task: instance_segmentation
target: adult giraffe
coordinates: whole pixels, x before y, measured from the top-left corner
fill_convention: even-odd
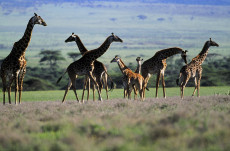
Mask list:
[[[103,86],[102,81],[104,84],[104,85],[106,92],[107,96],[107,100],[109,99],[108,88],[108,76],[111,82],[111,88],[110,90],[114,88],[114,84],[112,80],[112,79],[107,72],[107,70],[105,66],[102,62],[95,60],[93,63],[94,67],[93,74],[94,75],[99,86],[100,92]],[[78,47],[81,54],[82,55],[83,55],[90,50],[86,49],[79,36],[73,33],[65,40],[66,43],[75,41]],[[90,80],[87,76],[85,79],[83,91],[82,98],[83,101],[84,97],[84,92],[86,88],[87,87],[88,93],[87,98],[87,100],[89,100],[90,86]],[[93,99],[95,102],[95,85],[93,85]]]
[[[162,82],[163,92],[164,98],[166,98],[165,85],[164,77],[164,73],[166,69],[167,66],[166,61],[167,58],[176,54],[181,54],[181,56],[187,65],[186,54],[187,51],[181,50],[183,49],[176,47],[172,47],[174,48],[169,48],[161,50],[155,53],[155,55],[151,58],[143,62],[141,69],[142,76],[143,76],[145,80],[145,84],[144,88],[148,87],[147,86],[148,81],[152,73],[153,74],[157,74],[156,85],[156,94],[155,96],[157,99],[158,95],[158,89],[159,85],[160,77],[162,78]],[[145,88],[143,94],[145,95]]]
[[[28,46],[30,42],[32,35],[33,28],[35,24],[44,25],[42,26],[47,26],[46,22],[39,16],[35,13],[34,12],[34,16],[28,21],[27,27],[22,38],[18,41],[14,43],[13,47],[10,53],[3,61],[1,67],[1,72],[0,74],[2,79],[3,87],[3,104],[5,104],[5,93],[7,89],[8,91],[8,96],[9,104],[11,104],[11,97],[10,99],[11,87],[14,80],[15,83],[15,104],[17,104],[17,93],[19,90],[19,105],[21,102],[21,93],[23,86],[23,81],[26,71],[26,64],[25,53]]]
[[[124,42],[120,38],[112,33],[112,35],[106,38],[106,39],[102,45],[98,48],[87,52],[78,60],[70,64],[67,68],[63,75],[58,79],[57,83],[61,80],[65,73],[68,72],[69,80],[69,82],[65,91],[65,93],[62,102],[63,103],[70,87],[72,86],[77,100],[79,103],[79,101],[76,90],[76,85],[75,81],[77,77],[77,76],[86,75],[91,79],[96,86],[98,93],[100,102],[101,101],[102,101],[101,93],[99,89],[99,87],[94,76],[93,75],[93,68],[94,70],[93,62],[107,51],[110,46],[112,42]],[[81,101],[84,103],[84,100]]]
[[[195,88],[193,93],[192,96],[194,96],[197,89],[197,95],[199,98],[200,81],[201,81],[202,71],[202,66],[201,66],[207,56],[209,48],[209,47],[214,46],[219,47],[219,45],[215,42],[211,40],[211,37],[210,40],[206,41],[201,52],[195,57],[192,60],[189,64],[184,66],[181,68],[179,77],[176,81],[177,85],[181,86],[180,87],[181,95],[182,100],[184,96],[184,89],[186,85],[190,78],[191,77],[195,78],[194,79],[195,84]],[[181,79],[181,83],[179,85],[179,79]]]

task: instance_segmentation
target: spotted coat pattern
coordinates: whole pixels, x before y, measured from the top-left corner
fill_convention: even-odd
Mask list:
[[[186,58],[186,52],[188,52],[183,50],[183,49],[176,47],[172,47],[174,48],[169,48],[161,50],[155,53],[155,55],[151,58],[143,62],[142,66],[141,67],[142,76],[144,77],[146,86],[145,87],[146,89],[147,85],[147,84],[152,73],[153,74],[157,74],[156,85],[156,93],[155,97],[158,97],[158,89],[159,85],[160,77],[162,78],[162,82],[163,92],[164,98],[166,98],[165,85],[164,77],[164,73],[166,69],[167,66],[166,61],[167,58],[176,54],[181,54],[181,56],[185,63],[187,63]],[[145,93],[145,88],[144,90],[144,95]]]
[[[108,75],[107,70],[107,69],[103,63],[99,61],[95,60],[93,63],[94,68],[93,73],[94,78],[95,76],[96,81],[99,86],[100,92],[103,86],[103,83],[101,82],[104,82],[106,92],[107,96],[107,99],[109,99],[108,90],[108,82],[107,84],[108,77],[110,78],[111,82],[111,86],[112,86],[113,86],[113,82],[111,77]],[[81,54],[82,55],[84,55],[87,51],[88,53],[88,49],[86,48],[85,47],[78,35],[75,35],[73,32],[72,35],[68,37],[65,41],[66,42],[70,42],[75,41],[78,47]],[[84,97],[84,92],[88,83],[88,91],[87,100],[89,100],[90,84],[90,80],[87,76],[85,79],[82,97],[82,101]],[[93,85],[93,100],[95,100],[95,89]],[[110,88],[112,89],[114,87],[112,87]]]
[[[11,88],[13,81],[15,82],[15,104],[17,104],[17,93],[19,90],[19,103],[21,103],[21,92],[23,88],[23,81],[26,71],[26,65],[27,63],[25,57],[25,53],[28,46],[30,42],[34,25],[37,24],[44,25],[42,26],[47,26],[47,25],[43,19],[35,14],[29,21],[27,25],[27,27],[22,38],[18,41],[14,43],[13,47],[10,53],[3,61],[1,66],[1,70],[0,74],[2,79],[3,85],[3,104],[5,104],[5,93],[7,89],[8,91],[8,96],[9,102],[11,105],[11,100],[10,96]]]
[[[205,42],[205,43],[202,50],[197,56],[193,58],[191,62],[185,66],[182,67],[180,71],[179,79],[176,80],[177,84],[180,86],[181,94],[181,98],[185,97],[184,96],[184,89],[187,83],[192,76],[194,79],[195,87],[194,91],[192,95],[194,96],[197,89],[197,96],[199,97],[200,82],[202,74],[202,66],[201,66],[205,59],[206,59],[208,52],[210,46],[219,46],[216,42],[212,41],[210,37],[210,40]],[[179,85],[179,81],[180,79],[181,83]]]
[[[117,62],[120,69],[123,75],[122,79],[124,88],[124,98],[126,97],[126,93],[128,93],[128,98],[131,99],[131,93],[134,85],[139,92],[140,97],[143,102],[144,100],[143,90],[144,84],[144,79],[141,74],[137,73],[134,73],[131,69],[127,67],[121,59],[117,56],[111,60],[111,64],[113,62]]]
[[[86,75],[92,80],[94,85],[96,85],[97,90],[98,92],[99,100],[102,101],[101,93],[99,89],[99,87],[94,76],[93,75],[94,66],[93,64],[95,60],[101,56],[107,51],[110,46],[111,43],[114,42],[123,42],[120,38],[112,33],[112,35],[108,37],[100,47],[96,49],[89,51],[88,51],[78,60],[70,64],[67,68],[65,73],[58,79],[57,83],[62,79],[63,75],[67,72],[69,77],[69,83],[66,89],[62,102],[64,102],[69,89],[70,89],[71,85],[72,87],[76,97],[77,101],[79,101],[76,91],[76,85],[75,81],[78,76],[81,76]],[[84,100],[81,101],[84,102]]]

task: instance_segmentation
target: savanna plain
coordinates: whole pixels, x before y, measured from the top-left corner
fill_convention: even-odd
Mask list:
[[[56,100],[48,99],[47,101],[43,95],[42,91],[27,92],[23,93],[28,100],[19,105],[0,105],[0,126],[1,130],[0,137],[0,150],[35,150],[42,151],[51,150],[56,151],[61,150],[102,151],[153,150],[174,150],[183,151],[187,150],[196,151],[212,151],[216,150],[227,151],[230,149],[229,141],[230,137],[230,106],[229,87],[201,87],[203,95],[207,94],[208,96],[201,96],[200,98],[188,96],[181,100],[179,96],[171,96],[166,99],[160,98],[156,99],[152,96],[155,89],[150,89],[144,102],[136,100],[128,100],[120,98],[116,98],[116,92],[121,94],[122,90],[114,90],[114,92],[110,92],[111,99],[102,102],[89,100],[82,104],[76,102],[74,97],[73,92],[69,92],[66,102],[62,104],[60,98]],[[64,91],[46,91],[52,96],[59,95],[63,95]],[[39,93],[41,97],[39,101],[32,101],[32,96]],[[179,92],[178,88],[167,88],[168,92],[172,91]],[[192,92],[193,88],[187,88],[187,93]],[[218,90],[223,91],[227,93],[219,93]],[[210,90],[217,92],[214,95]]]
[[[229,50],[230,46],[229,41],[230,34],[229,27],[229,5],[211,5],[205,6],[201,5],[163,4],[156,4],[149,1],[137,2],[124,1],[84,3],[80,5],[76,3],[65,3],[60,0],[58,5],[52,3],[40,5],[36,10],[48,24],[47,28],[35,27],[30,45],[26,53],[27,63],[27,74],[24,80],[24,88],[21,105],[14,105],[14,93],[11,94],[13,104],[2,105],[2,92],[0,92],[0,151],[71,151],[75,150],[82,151],[188,151],[230,151],[230,93]],[[188,62],[200,52],[203,45],[210,37],[219,44],[220,48],[211,48],[208,56],[203,65],[203,73],[201,83],[200,97],[191,97],[193,90],[193,81],[189,83],[185,89],[185,97],[182,101],[179,96],[180,92],[174,80],[178,77],[180,68],[184,65],[179,56],[167,59],[167,67],[165,76],[167,99],[162,99],[162,89],[159,90],[159,98],[155,100],[155,75],[150,80],[149,85],[150,91],[146,91],[146,100],[142,102],[138,100],[127,100],[122,98],[123,94],[120,71],[116,64],[110,64],[110,60],[118,53],[128,66],[134,70],[136,69],[136,57],[141,56],[145,61],[154,55],[156,51],[167,48],[177,46],[188,50]],[[105,64],[109,73],[116,84],[116,89],[109,93],[110,99],[106,101],[105,90],[102,91],[104,102],[92,101],[92,92],[89,100],[83,104],[77,103],[73,92],[69,91],[66,102],[62,104],[61,101],[67,81],[67,75],[57,86],[56,81],[67,67],[73,60],[67,56],[69,52],[79,52],[76,45],[64,43],[65,39],[70,36],[72,32],[79,35],[86,47],[90,50],[98,47],[109,34],[113,32],[125,41],[121,44],[113,44],[109,50],[98,60]],[[10,52],[14,42],[21,38],[28,20],[34,12],[32,7],[26,9],[22,0],[15,7],[22,5],[11,14],[11,7],[0,8],[1,23],[0,28],[0,63]],[[51,70],[48,62],[42,62],[41,51],[58,51],[63,58]],[[78,94],[81,99],[83,77],[78,82]],[[8,3],[0,1],[2,5]],[[26,12],[17,13],[18,10]]]

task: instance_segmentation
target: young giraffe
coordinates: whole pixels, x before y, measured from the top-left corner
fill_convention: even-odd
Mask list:
[[[133,86],[134,84],[137,90],[138,89],[140,95],[141,101],[144,101],[143,89],[144,83],[144,79],[140,74],[136,73],[135,73],[125,65],[123,61],[116,55],[111,61],[111,63],[113,62],[117,62],[118,65],[123,75],[123,79],[122,77],[123,82],[124,90],[127,90],[128,94],[128,98],[131,99],[131,94]],[[126,96],[125,92],[124,94],[124,98]]]
[[[142,57],[137,57],[136,59],[137,63],[137,67],[135,71],[133,72],[136,73],[141,74],[141,66],[143,59],[140,58]],[[134,93],[134,99],[136,99],[137,95],[137,91],[135,85],[133,85]]]
[[[138,57],[136,58],[137,64],[138,64],[136,69],[135,72],[136,73],[141,74],[141,66],[143,59],[140,58],[142,57]]]
[[[142,57],[137,57],[136,59],[137,63],[137,67],[135,71],[133,72],[136,73],[141,74],[141,66],[143,59],[140,58]],[[136,99],[137,93],[137,89],[136,91],[135,85],[133,85],[134,93],[134,99]],[[124,98],[127,98],[128,94],[127,92],[128,90],[124,88]],[[124,79],[121,81],[125,81],[125,77],[123,76]]]
[[[1,72],[0,74],[2,79],[3,87],[3,104],[5,104],[5,93],[7,89],[8,91],[8,98],[10,105],[11,103],[11,97],[10,99],[11,87],[14,80],[15,82],[15,104],[17,104],[17,93],[19,90],[19,105],[21,102],[21,93],[23,86],[23,81],[26,71],[26,67],[25,52],[30,42],[34,25],[37,24],[45,26],[47,26],[47,25],[43,19],[35,13],[35,17],[34,15],[29,21],[27,25],[27,27],[23,36],[19,41],[15,42],[12,49],[10,53],[3,61],[1,67]]]
[[[94,75],[99,86],[100,92],[103,86],[102,82],[103,80],[107,96],[107,100],[109,99],[108,90],[108,85],[107,80],[109,76],[111,83],[111,88],[110,90],[114,88],[114,84],[111,77],[108,75],[107,70],[104,64],[96,60],[95,60],[93,64],[94,66],[93,75]],[[78,47],[81,54],[82,55],[83,55],[88,51],[85,47],[81,40],[80,40],[79,36],[72,33],[72,35],[68,37],[65,41],[67,44],[67,42],[71,42],[75,41]],[[89,100],[90,86],[90,80],[87,76],[85,79],[83,92],[82,99],[83,101],[84,97],[84,92],[86,88],[86,86],[88,91],[87,100]],[[93,99],[95,102],[95,86],[93,86]],[[88,84],[88,88],[87,85],[87,83]]]
[[[181,95],[182,100],[184,96],[184,89],[191,76],[194,78],[195,86],[194,92],[193,92],[192,96],[194,96],[197,89],[197,96],[199,97],[200,82],[202,74],[202,66],[201,66],[207,56],[208,52],[210,46],[219,46],[216,42],[212,41],[210,37],[210,40],[205,42],[205,43],[201,52],[195,57],[192,60],[188,65],[186,65],[181,68],[179,77],[176,81],[177,85],[181,86],[180,87]],[[179,79],[180,79],[181,79],[181,83],[179,85]]]
[[[167,66],[166,61],[167,58],[176,54],[181,54],[181,57],[185,60],[183,61],[187,64],[186,58],[186,54],[187,50],[185,51],[184,52],[181,48],[175,47],[171,48],[169,48],[161,50],[155,53],[155,55],[151,58],[143,62],[141,69],[142,75],[143,76],[145,80],[145,84],[144,88],[148,87],[147,86],[148,81],[151,75],[152,74],[156,74],[157,72],[156,87],[156,94],[155,96],[157,99],[158,95],[158,89],[159,85],[160,77],[162,78],[162,82],[163,92],[164,98],[166,98],[165,88],[164,73]],[[145,88],[144,90],[144,95],[145,93]]]
[[[120,38],[112,33],[112,35],[107,38],[102,45],[98,48],[87,52],[78,60],[70,64],[67,68],[64,74],[58,79],[57,83],[61,80],[65,73],[68,72],[69,80],[62,102],[63,103],[70,87],[72,86],[74,92],[77,100],[79,102],[76,90],[76,85],[75,81],[77,77],[77,76],[86,75],[91,79],[96,86],[98,93],[100,102],[101,101],[102,101],[101,93],[99,89],[99,87],[93,75],[93,68],[94,70],[93,62],[107,51],[109,47],[112,42],[123,42]],[[84,103],[84,100],[81,101]]]

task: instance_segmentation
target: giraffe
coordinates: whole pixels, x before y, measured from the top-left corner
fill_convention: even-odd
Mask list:
[[[143,60],[143,59],[140,58],[142,57],[137,57],[136,59],[137,63],[137,67],[135,71],[133,72],[136,73],[141,74],[141,64]],[[137,93],[137,89],[136,91],[135,85],[132,86],[134,90],[134,99],[136,99]],[[127,91],[128,91],[127,88],[124,87],[124,98],[126,98],[128,94]],[[122,81],[125,81],[125,77],[123,75],[122,79],[123,77]]]
[[[137,57],[136,59],[137,63],[137,67],[135,71],[135,73],[137,73],[141,74],[141,66],[143,59],[140,58],[142,57]]]
[[[114,84],[112,80],[112,79],[107,72],[107,70],[104,64],[103,63],[96,60],[95,60],[93,64],[94,66],[93,75],[94,75],[99,86],[100,92],[103,86],[102,82],[103,80],[103,84],[104,83],[107,96],[107,100],[109,99],[108,90],[108,85],[107,80],[108,78],[108,76],[111,82],[111,91],[114,87]],[[72,35],[68,37],[65,41],[67,44],[67,42],[71,42],[75,41],[78,47],[81,54],[82,55],[83,55],[88,51],[85,47],[78,35],[72,33]],[[90,80],[87,76],[85,79],[83,92],[82,99],[83,101],[84,96],[84,92],[86,88],[88,82],[88,84],[87,90],[88,90],[87,100],[89,100]],[[95,89],[94,87],[96,86],[93,86],[93,100],[95,101]]]
[[[180,87],[181,95],[182,100],[184,96],[184,89],[186,85],[190,78],[191,77],[195,78],[194,79],[195,84],[195,88],[193,93],[192,96],[194,96],[197,89],[197,95],[199,98],[200,81],[201,81],[202,71],[202,66],[201,66],[207,56],[208,52],[210,46],[219,46],[216,42],[212,41],[210,37],[210,40],[206,41],[201,52],[195,57],[194,57],[190,63],[186,65],[181,68],[179,77],[176,81],[177,85],[181,86]],[[179,85],[179,79],[181,79],[181,83]]]
[[[133,72],[136,73],[141,74],[141,66],[143,59],[140,58],[142,57],[137,57],[136,59],[137,63],[137,67],[135,71]],[[137,95],[137,91],[135,85],[133,85],[134,93],[134,99],[136,99]],[[126,97],[127,97],[127,96],[126,95]]]
[[[176,47],[172,47],[174,48],[169,48],[161,50],[155,53],[155,55],[151,58],[143,62],[141,69],[142,75],[143,76],[145,80],[145,84],[147,84],[143,87],[146,88],[147,86],[148,81],[152,73],[153,74],[157,74],[156,85],[156,94],[155,96],[157,99],[158,95],[158,89],[159,85],[160,77],[162,78],[162,82],[163,92],[164,98],[166,98],[165,86],[164,75],[165,70],[167,66],[166,61],[167,58],[176,54],[181,54],[181,56],[185,63],[187,64],[186,55],[187,50],[185,50],[185,51],[180,48]],[[144,90],[144,96],[145,94],[145,88]]]
[[[35,13],[34,12],[34,16],[28,21],[27,27],[22,38],[18,41],[14,43],[13,47],[10,53],[3,61],[1,67],[0,74],[2,79],[3,87],[3,104],[5,104],[5,93],[7,89],[8,91],[8,96],[9,104],[11,104],[11,97],[10,99],[11,87],[14,80],[15,83],[15,104],[17,104],[17,94],[19,90],[19,105],[21,102],[21,94],[23,86],[23,81],[26,71],[26,65],[25,52],[30,42],[34,25],[37,24],[45,26],[47,26],[46,22],[39,16]]]
[[[123,61],[122,62],[121,58],[116,55],[111,61],[111,63],[113,62],[117,62],[118,65],[123,75],[122,81],[123,79],[124,93],[124,98],[126,95],[125,89],[128,93],[128,98],[131,99],[131,94],[133,86],[134,84],[136,89],[137,88],[139,92],[141,100],[142,101],[144,101],[143,89],[144,83],[144,79],[140,74],[136,73],[135,73],[125,65]]]
[[[68,72],[69,80],[69,82],[65,91],[64,97],[63,98],[62,103],[64,103],[66,95],[67,95],[68,91],[72,85],[72,87],[74,92],[77,100],[79,103],[79,101],[76,90],[76,85],[75,81],[78,76],[85,75],[89,76],[89,77],[93,82],[97,89],[100,101],[103,101],[101,96],[101,92],[94,76],[93,73],[94,66],[93,65],[94,61],[101,56],[107,51],[109,47],[112,42],[122,42],[124,41],[117,36],[112,33],[112,35],[106,38],[106,39],[102,45],[98,48],[87,52],[78,60],[72,63],[68,66],[66,70],[63,74],[58,80],[57,83],[61,80],[65,73]],[[84,100],[81,101],[84,103]]]

